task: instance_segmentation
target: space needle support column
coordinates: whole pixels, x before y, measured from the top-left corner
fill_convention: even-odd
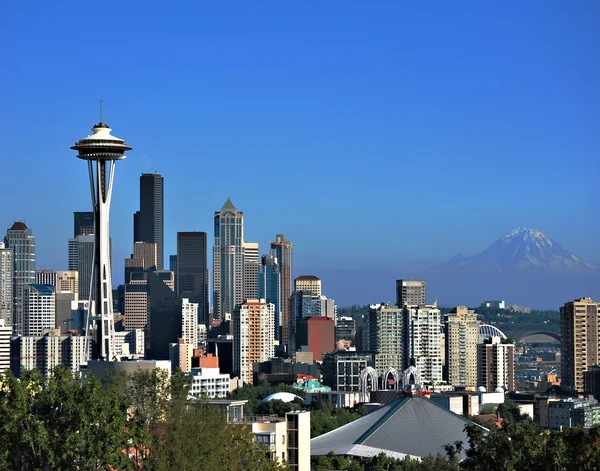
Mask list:
[[[92,128],[93,134],[77,142],[71,149],[79,151],[79,158],[88,161],[88,169],[93,207],[95,219],[94,240],[94,250],[90,288],[90,301],[94,299],[95,303],[89,302],[88,316],[95,323],[96,340],[97,346],[94,359],[106,360],[110,361],[115,359],[113,342],[114,334],[114,318],[112,296],[112,281],[111,277],[109,224],[110,208],[116,160],[121,160],[125,158],[124,152],[132,149],[123,140],[111,135],[111,129],[101,121]],[[86,323],[86,334],[89,338],[90,324],[88,319]],[[88,347],[86,338],[86,354]]]

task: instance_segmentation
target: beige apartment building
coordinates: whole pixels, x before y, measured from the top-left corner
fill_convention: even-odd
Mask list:
[[[477,385],[477,345],[479,341],[479,324],[476,313],[463,306],[457,306],[453,311],[446,316],[445,358],[447,371],[447,378],[450,385],[457,386],[461,386],[467,388],[475,388]]]
[[[268,303],[263,299],[259,300],[248,300],[237,307],[233,315],[234,335],[234,343],[233,368],[234,374],[242,381],[246,383],[253,383],[253,363],[258,362],[263,362],[273,358],[275,353],[274,347],[275,311],[274,304]]]
[[[561,357],[562,386],[576,391],[580,393],[584,393],[584,372],[600,362],[600,324],[599,320],[600,304],[595,302],[590,298],[582,298],[566,303],[560,309]]]
[[[514,344],[510,343],[505,343],[507,339],[502,339],[499,337],[492,337],[477,345],[477,353],[478,373],[477,380],[478,386],[485,387],[487,392],[493,392],[500,388],[508,390],[514,390]]]

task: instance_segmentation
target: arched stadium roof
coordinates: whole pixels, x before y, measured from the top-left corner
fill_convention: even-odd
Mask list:
[[[482,324],[479,328],[480,340],[480,344],[485,339],[496,336],[506,340],[507,337],[501,330],[494,326],[486,324]]]

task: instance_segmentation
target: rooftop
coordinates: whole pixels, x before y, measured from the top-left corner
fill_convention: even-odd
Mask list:
[[[13,225],[9,230],[12,231],[23,230],[27,230],[27,227],[24,222],[20,221],[15,221]]]
[[[313,275],[302,275],[295,278],[296,281],[300,280],[301,281],[319,281],[321,280],[317,277]]]

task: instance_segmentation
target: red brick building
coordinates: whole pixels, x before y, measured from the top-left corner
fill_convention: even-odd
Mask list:
[[[335,322],[332,318],[321,316],[313,316],[304,318],[298,321],[296,345],[299,350],[303,346],[308,346],[308,348],[313,354],[315,361],[322,361],[323,354],[335,351]]]

